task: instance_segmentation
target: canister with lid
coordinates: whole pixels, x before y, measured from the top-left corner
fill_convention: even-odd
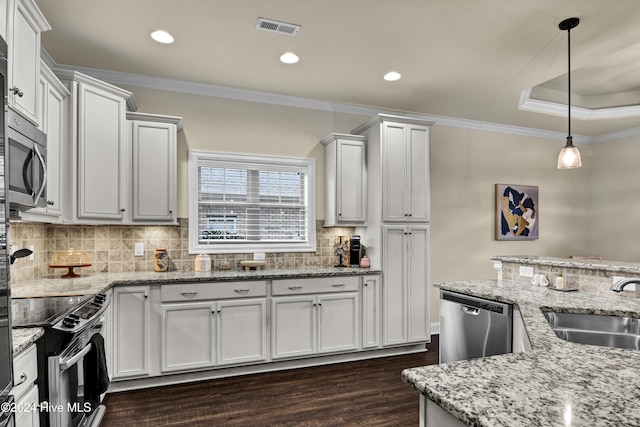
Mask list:
[[[205,254],[200,254],[196,256],[195,261],[195,265],[194,267],[195,271],[209,271],[211,270],[211,266],[212,264],[210,256],[209,256]]]

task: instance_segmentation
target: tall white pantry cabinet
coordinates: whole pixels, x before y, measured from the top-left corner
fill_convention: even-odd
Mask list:
[[[367,137],[367,207],[366,226],[356,228],[356,234],[360,235],[373,269],[382,269],[382,346],[396,346],[430,341],[429,240],[430,233],[429,146],[429,129],[434,123],[418,119],[380,114],[351,133]]]

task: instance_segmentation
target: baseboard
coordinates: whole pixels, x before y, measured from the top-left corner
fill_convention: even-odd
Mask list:
[[[126,380],[116,380],[111,382],[108,391],[110,393],[186,383],[237,376],[324,365],[377,358],[418,353],[427,351],[425,342],[411,345],[332,355],[311,357],[312,358],[261,363],[252,365],[213,369],[194,372],[171,374],[147,378],[141,378]]]
[[[436,323],[431,323],[431,334],[434,335],[439,335],[440,327],[440,323],[438,322]]]

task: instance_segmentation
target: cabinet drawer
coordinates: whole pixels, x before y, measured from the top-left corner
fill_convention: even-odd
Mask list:
[[[320,293],[350,291],[358,291],[360,280],[359,276],[338,276],[336,277],[308,278],[299,279],[273,280],[272,291],[272,295],[286,295],[299,294]]]
[[[16,401],[20,399],[33,385],[37,377],[37,352],[35,344],[29,347],[18,355],[16,357],[13,362],[14,387],[11,392],[15,397]]]
[[[266,296],[266,281],[241,281],[237,282],[207,283],[200,283],[173,285],[161,285],[161,298],[162,302],[177,301],[178,302],[204,300],[246,297]]]

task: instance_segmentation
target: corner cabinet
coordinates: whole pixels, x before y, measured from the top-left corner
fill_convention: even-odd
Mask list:
[[[68,134],[69,148],[66,160],[69,166],[64,182],[70,196],[66,199],[64,212],[65,222],[99,224],[176,224],[177,150],[177,134],[181,129],[182,118],[178,117],[128,112],[136,110],[136,106],[131,93],[78,72],[62,71],[57,74],[71,94],[68,110]]]
[[[8,104],[34,124],[39,125],[42,118],[39,116],[40,108],[40,102],[38,91],[40,76],[40,59],[41,33],[52,29],[33,0],[7,0],[7,13],[8,77]]]
[[[366,221],[367,190],[366,185],[366,137],[362,136],[332,133],[321,141],[325,152],[325,226],[345,226],[364,225]]]

